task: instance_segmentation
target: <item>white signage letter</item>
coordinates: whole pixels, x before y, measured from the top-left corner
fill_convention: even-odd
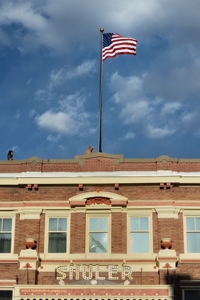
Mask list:
[[[99,277],[99,265],[94,266],[96,267],[95,278],[97,280],[105,280],[105,277]]]
[[[65,267],[58,267],[56,270],[58,274],[62,275],[62,277],[58,277],[58,275],[56,279],[59,280],[59,284],[62,285],[66,284],[64,282],[65,277],[66,279],[66,274],[63,272],[67,270],[67,268]]]
[[[108,278],[111,280],[118,280],[118,277],[112,277],[113,274],[117,274],[117,272],[118,266],[110,265],[108,267]]]
[[[74,266],[73,265],[69,265],[69,279],[72,280],[73,280],[73,278]]]
[[[92,265],[86,266],[87,265],[83,265],[82,268],[82,275],[83,279],[88,280],[92,279]],[[88,276],[86,276],[87,269],[88,267]]]
[[[131,280],[134,278],[131,276],[132,272],[132,268],[129,266],[123,266],[122,275],[122,280],[125,280],[125,276],[126,277],[130,278],[128,279]]]
[[[79,280],[79,278],[80,266],[76,266],[76,280]]]

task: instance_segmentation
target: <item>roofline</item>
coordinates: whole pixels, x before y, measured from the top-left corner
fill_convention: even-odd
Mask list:
[[[118,154],[111,154],[99,152],[95,152],[97,153],[93,153],[85,155],[77,155],[72,159],[49,159],[45,158],[45,159],[34,156],[26,159],[9,161],[7,160],[0,160],[0,165],[3,164],[10,164],[10,163],[14,164],[33,163],[33,162],[38,163],[53,163],[62,164],[67,162],[68,163],[78,163],[82,165],[82,160],[87,160],[85,159],[100,157],[109,158],[114,160],[116,164],[124,162],[131,162],[152,163],[161,162],[164,164],[168,162],[200,162],[200,158],[173,158],[169,156],[165,155],[160,156],[156,158],[124,158],[124,155]]]

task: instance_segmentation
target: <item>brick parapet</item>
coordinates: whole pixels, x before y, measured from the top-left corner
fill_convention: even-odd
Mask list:
[[[132,159],[124,158],[123,155],[114,155],[103,153],[93,153],[95,154],[87,155],[77,156],[73,159],[41,159],[37,157],[32,157],[28,159],[22,160],[5,161],[1,160],[0,163],[0,173],[34,172],[89,172],[106,171],[110,172],[115,171],[148,171],[169,170],[179,172],[200,172],[200,159],[180,159],[172,158],[168,156],[161,156],[157,158],[141,159],[134,158]]]

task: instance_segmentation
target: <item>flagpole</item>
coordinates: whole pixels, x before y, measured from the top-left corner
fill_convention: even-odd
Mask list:
[[[101,31],[100,38],[100,73],[99,90],[99,133],[98,150],[100,152],[102,152],[102,75],[103,67],[102,56],[103,40],[103,36],[104,28],[100,28],[100,33]]]

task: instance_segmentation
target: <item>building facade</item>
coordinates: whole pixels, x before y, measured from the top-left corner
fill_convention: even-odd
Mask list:
[[[112,155],[104,153],[93,153],[88,155],[77,156],[70,160],[45,160],[34,157],[26,160],[12,161],[0,161],[0,300],[121,300],[167,300],[174,299],[193,300],[200,299],[200,159],[176,159],[166,156],[153,159],[126,159],[121,155]]]

